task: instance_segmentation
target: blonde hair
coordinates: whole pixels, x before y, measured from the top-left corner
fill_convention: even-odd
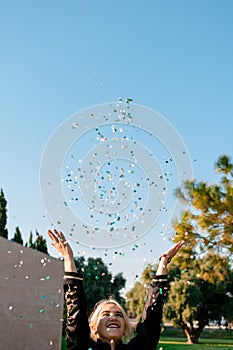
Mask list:
[[[90,325],[91,337],[95,342],[97,339],[97,334],[94,330],[93,328],[97,326],[100,313],[103,307],[108,304],[113,304],[120,309],[121,313],[122,311],[123,318],[125,322],[125,331],[124,336],[129,336],[131,332],[131,327],[129,319],[125,311],[121,305],[114,299],[104,299],[102,300],[101,300],[97,303],[96,304],[90,316]]]

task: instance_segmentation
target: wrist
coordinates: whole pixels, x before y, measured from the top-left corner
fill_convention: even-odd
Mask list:
[[[69,254],[64,256],[63,257],[65,265],[66,264],[70,264],[74,263],[74,259],[73,254]]]
[[[165,253],[159,257],[159,261],[166,262],[167,264],[170,263],[171,259],[168,254]]]
[[[77,272],[77,269],[75,265],[74,259],[67,259],[69,260],[64,259],[64,270],[67,272]]]
[[[68,261],[69,260],[73,260],[74,259],[74,255],[72,250],[70,250],[63,253],[63,258]]]

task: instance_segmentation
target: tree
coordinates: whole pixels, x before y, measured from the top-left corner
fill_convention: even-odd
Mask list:
[[[126,294],[127,300],[126,306],[128,311],[128,313],[130,313],[133,318],[137,318],[139,322],[139,320],[142,314],[145,305],[146,291],[145,287],[144,286],[141,282],[137,281],[134,285],[132,289]]]
[[[23,245],[23,241],[21,232],[20,231],[19,227],[16,227],[15,233],[14,236],[13,241],[18,243],[22,245]]]
[[[228,320],[233,319],[229,312],[229,308],[233,309],[233,301],[231,297],[233,288],[232,273],[233,233],[233,165],[229,157],[224,155],[219,158],[215,165],[215,169],[221,176],[219,183],[212,185],[206,182],[199,183],[194,180],[189,180],[184,183],[183,188],[179,188],[176,192],[179,198],[185,202],[187,207],[180,220],[173,224],[176,231],[174,241],[184,240],[187,242],[182,251],[182,257],[175,257],[173,262],[176,273],[172,272],[172,265],[170,268],[171,275],[170,280],[170,291],[167,304],[165,306],[165,316],[173,320],[174,324],[182,328],[186,335],[190,343],[197,343],[201,333],[210,320],[218,320],[223,316]]]
[[[46,239],[36,231],[36,238],[34,242],[33,241],[33,234],[31,230],[30,233],[29,242],[25,245],[28,246],[33,249],[35,249],[41,252],[48,254]]]
[[[36,249],[35,244],[33,241],[33,235],[32,231],[30,231],[29,242],[25,244],[27,245],[24,246],[27,246],[33,249]]]
[[[1,189],[0,196],[0,236],[5,237],[3,238],[8,238],[8,230],[6,229],[7,219],[7,212],[6,205],[7,207],[7,202],[4,195],[3,189]]]
[[[36,239],[34,243],[35,245],[35,249],[41,252],[48,254],[46,239],[36,231]]]
[[[101,258],[88,258],[87,263],[85,261],[84,257],[80,258],[75,258],[75,263],[78,269],[82,271],[84,275],[84,287],[86,295],[87,305],[89,314],[91,312],[95,304],[100,300],[111,296],[113,297],[124,306],[125,300],[121,297],[120,292],[122,288],[124,288],[126,281],[121,272],[113,277],[106,266]]]
[[[139,321],[144,309],[146,300],[147,289],[156,271],[158,266],[156,265],[148,264],[147,266],[142,273],[140,280],[135,283],[133,287],[126,295],[127,301],[126,306],[129,313]]]
[[[218,320],[223,316],[229,320],[229,307],[232,311],[233,307],[232,299],[228,297],[228,284],[231,280],[231,273],[227,260],[218,255],[213,256],[212,253],[208,253],[204,258],[193,261],[188,268],[180,270],[177,274],[178,268],[175,262],[169,269],[169,279],[170,289],[167,301],[164,308],[164,318],[168,320],[172,320],[174,325],[180,327],[184,332],[189,343],[197,343],[200,336],[203,330],[210,320]],[[220,268],[216,265],[212,265],[213,261],[218,261]],[[216,266],[216,273],[213,272],[213,266]],[[208,270],[211,266],[212,273]],[[221,274],[221,269],[225,271]]]
[[[180,238],[187,240],[191,243],[193,247],[198,246],[199,252],[204,252],[208,249],[213,249],[222,254],[226,253],[231,258],[233,251],[233,165],[230,160],[230,158],[224,155],[219,157],[219,158],[215,165],[215,171],[223,176],[218,183],[212,185],[206,182],[197,182],[194,180],[187,180],[184,184],[183,188],[179,188],[176,192],[177,196],[189,207],[184,213],[181,221],[175,224],[175,228]]]
[[[219,320],[223,317],[230,322],[233,318],[233,275],[232,264],[233,242],[233,166],[228,156],[220,156],[215,166],[216,171],[222,176],[219,183],[211,185],[205,182],[198,183],[194,180],[185,181],[184,186],[176,191],[177,196],[186,203],[187,208],[183,213],[180,220],[174,223],[176,233],[172,241],[186,240],[186,244],[182,248],[181,253],[175,256],[168,268],[169,295],[164,308],[164,319],[172,320],[174,325],[182,328],[187,337],[189,343],[197,343],[203,330],[210,320]],[[132,312],[141,313],[143,306],[144,284],[151,280],[151,275],[156,268],[150,265],[143,271],[141,282],[136,282],[134,288],[126,294],[131,300],[126,304]]]

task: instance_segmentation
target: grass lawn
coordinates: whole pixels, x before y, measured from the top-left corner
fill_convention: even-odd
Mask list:
[[[199,344],[191,345],[193,344],[187,344],[185,338],[183,341],[179,338],[161,338],[159,344],[157,348],[157,350],[186,350],[190,349],[195,350],[233,350],[233,340],[211,339],[201,339],[199,340]]]
[[[170,338],[164,337],[160,339],[160,341],[157,350],[233,350],[233,340],[211,339],[201,339],[199,344],[191,345],[186,343],[186,339],[174,338]],[[63,341],[62,350],[66,350],[67,348],[66,347],[65,340],[63,337]]]
[[[62,349],[60,350],[67,350],[66,341],[65,337],[63,335],[62,340]]]

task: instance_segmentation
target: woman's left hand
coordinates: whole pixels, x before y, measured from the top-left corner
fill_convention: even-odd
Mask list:
[[[160,256],[163,257],[168,257],[166,258],[170,261],[178,252],[183,245],[184,245],[185,241],[179,241],[179,242],[169,249],[162,255]]]

